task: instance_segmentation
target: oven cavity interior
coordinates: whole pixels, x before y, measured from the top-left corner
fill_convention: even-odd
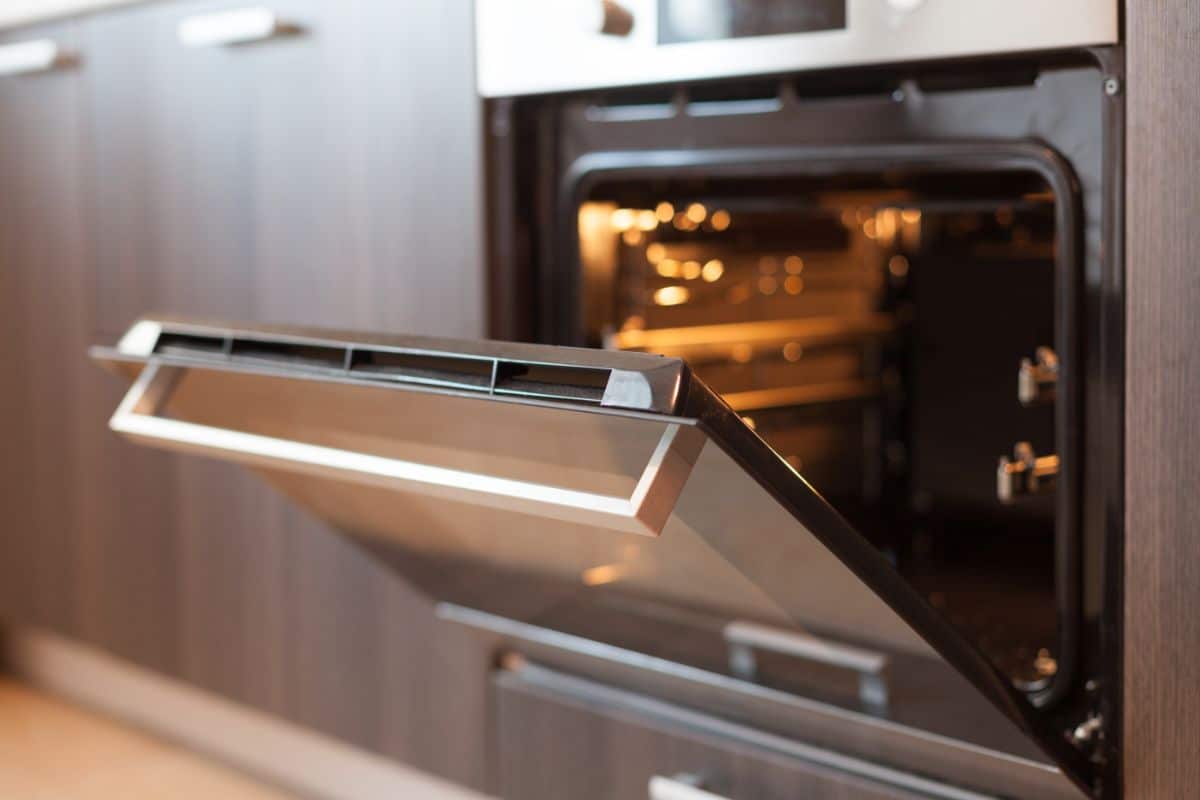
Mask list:
[[[727,162],[707,176],[698,167],[681,174],[630,171],[592,180],[577,208],[581,328],[588,344],[680,357],[786,460],[882,550],[934,606],[944,611],[1017,685],[1034,693],[1054,681],[1064,649],[1059,613],[1066,580],[1056,546],[1068,533],[1062,484],[1047,472],[1060,464],[1057,386],[1059,367],[1063,276],[1072,273],[1068,200],[1041,168],[975,165],[961,170],[898,162],[884,166],[795,163],[775,174],[738,174]],[[1034,468],[1012,457],[1015,449],[1039,455]]]

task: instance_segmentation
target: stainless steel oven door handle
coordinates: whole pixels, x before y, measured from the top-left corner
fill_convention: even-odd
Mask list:
[[[743,621],[734,621],[725,626],[724,637],[729,647],[730,668],[735,676],[752,682],[756,677],[757,667],[754,649],[777,653],[851,671],[857,674],[859,699],[866,709],[876,712],[886,711],[889,701],[889,691],[887,681],[888,656],[882,653],[835,642],[808,634],[774,628],[756,623]]]
[[[599,494],[431,465],[183,421],[158,415],[186,367],[167,366],[152,361],[143,368],[109,421],[112,431],[168,449],[204,454],[259,467],[273,468],[434,496],[625,532],[657,536],[669,518],[706,438],[692,424],[667,424],[629,497]]]
[[[702,788],[701,781],[695,776],[689,774],[670,777],[656,775],[651,778],[648,784],[648,800],[731,800],[730,798],[710,792]]]

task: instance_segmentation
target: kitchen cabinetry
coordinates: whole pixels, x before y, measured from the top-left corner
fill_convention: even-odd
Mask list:
[[[425,329],[465,336],[482,332],[482,283],[478,212],[477,115],[469,65],[447,41],[457,38],[469,46],[469,3],[450,3],[417,10],[371,0],[333,6],[313,0],[286,0],[270,6],[286,29],[262,40],[233,46],[186,47],[177,38],[181,20],[219,17],[227,2],[175,3],[98,16],[88,24],[88,101],[95,146],[92,180],[96,195],[98,265],[107,278],[99,294],[103,327],[119,332],[134,317],[156,307],[179,313],[376,329]]]
[[[86,350],[149,310],[463,336],[483,334],[478,123],[470,60],[470,3],[398,4],[369,0],[335,4],[286,0],[272,5],[287,32],[238,46],[185,47],[176,32],[182,19],[229,10],[220,2],[146,4],[5,35],[8,40],[54,36],[78,55],[74,65],[44,74],[1,79],[0,254],[6,374],[0,573],[0,615],[11,621],[52,626],[126,658],[468,784],[481,784],[486,655],[466,634],[435,622],[429,602],[356,547],[231,467],[139,451],[117,440],[104,425],[122,387],[86,360]]]
[[[79,586],[72,580],[84,522],[80,506],[64,497],[64,487],[82,487],[87,472],[81,438],[85,424],[83,391],[92,368],[87,361],[90,274],[84,268],[88,237],[82,193],[83,135],[80,74],[77,69],[46,67],[0,77],[0,362],[5,366],[0,391],[0,424],[4,425],[0,461],[0,608],[35,623],[70,627],[76,619]],[[64,22],[0,34],[0,46],[8,53],[24,42],[50,41],[67,53],[78,47],[79,25]]]
[[[1124,689],[1125,789],[1128,798],[1181,797],[1196,793],[1200,770],[1194,743],[1200,739],[1200,658],[1200,618],[1195,611],[1200,598],[1197,520],[1200,515],[1200,450],[1196,447],[1200,413],[1195,398],[1200,389],[1200,326],[1196,312],[1200,291],[1195,265],[1200,236],[1196,221],[1200,175],[1200,94],[1195,77],[1200,68],[1200,5],[1177,0],[1154,5],[1126,3],[1128,124],[1127,159],[1128,245],[1128,320],[1126,402],[1125,514],[1127,529],[1125,552]]]

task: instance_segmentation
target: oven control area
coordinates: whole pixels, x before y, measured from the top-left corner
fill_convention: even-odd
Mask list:
[[[1009,0],[637,0],[476,0],[476,59],[478,92],[488,98],[596,88],[653,84],[812,69],[933,60],[1111,44],[1118,41],[1118,0]]]

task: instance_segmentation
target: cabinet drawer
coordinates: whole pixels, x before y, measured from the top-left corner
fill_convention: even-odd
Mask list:
[[[770,800],[777,798],[892,800],[923,798],[980,798],[985,796],[825,750],[650,698],[530,664],[516,657],[494,677],[496,788],[502,797],[525,800],[571,797],[575,799],[709,797]],[[688,793],[690,783],[710,794]],[[652,780],[658,791],[649,793]]]

